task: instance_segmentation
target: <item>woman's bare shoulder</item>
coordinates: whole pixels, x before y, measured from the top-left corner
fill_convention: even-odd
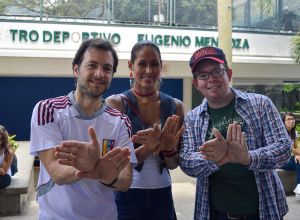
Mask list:
[[[124,112],[124,106],[123,101],[120,95],[116,94],[114,94],[110,96],[105,99],[106,104],[114,108],[120,110],[118,111]]]
[[[184,105],[182,101],[176,98],[173,98],[175,102],[176,106],[176,114],[182,118],[184,117]]]

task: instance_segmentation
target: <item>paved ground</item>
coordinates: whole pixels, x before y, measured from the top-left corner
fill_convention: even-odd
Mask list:
[[[193,218],[194,203],[195,191],[195,180],[189,177],[182,173],[182,172],[179,168],[174,171],[171,171],[173,182],[172,186],[175,206],[177,214],[178,220],[192,220]],[[35,200],[35,191],[32,191],[30,194],[28,203],[20,215],[16,216],[5,217],[1,217],[1,220],[37,220],[38,206]],[[285,220],[296,220],[300,219],[300,201],[296,200],[294,196],[288,196],[287,199],[290,211],[284,219]],[[38,169],[35,169],[35,174],[38,174]],[[35,175],[35,179],[38,177]]]
[[[195,179],[192,178],[185,175],[179,168],[171,172],[172,177],[173,181],[173,193],[174,199],[178,220],[192,220],[193,216],[195,196]],[[287,200],[289,208],[289,212],[284,218],[284,220],[300,220],[300,200],[295,199],[294,195],[290,195],[292,196],[287,196]]]

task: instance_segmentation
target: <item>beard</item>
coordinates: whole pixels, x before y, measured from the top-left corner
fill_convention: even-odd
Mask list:
[[[103,88],[102,86],[98,88],[94,89],[89,87],[85,84],[83,84],[79,82],[78,81],[78,86],[80,93],[85,95],[86,96],[87,96],[92,99],[99,99],[103,94],[106,90],[108,86],[107,85],[103,85]]]

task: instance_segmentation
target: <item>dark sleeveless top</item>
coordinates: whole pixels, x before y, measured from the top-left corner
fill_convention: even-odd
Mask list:
[[[170,96],[164,93],[160,92],[159,91],[160,101],[160,119],[161,127],[162,129],[168,117],[172,116],[172,115],[176,114],[176,105],[174,99]],[[131,122],[132,128],[132,133],[133,135],[137,133],[138,131],[146,129],[150,127],[151,127],[143,122],[135,113],[132,109],[130,109],[129,105],[124,100],[124,114],[126,114],[129,118]],[[126,96],[130,101],[132,106],[138,111],[139,111],[136,97],[133,94],[131,90],[128,90],[122,93],[122,94]],[[165,167],[163,154],[162,156],[161,152],[160,155],[159,155],[161,159],[160,170],[162,174],[162,172],[164,167]],[[134,168],[138,171],[142,170],[143,164],[144,163],[142,163],[137,166]],[[134,148],[137,148],[141,145],[139,144],[134,143]]]

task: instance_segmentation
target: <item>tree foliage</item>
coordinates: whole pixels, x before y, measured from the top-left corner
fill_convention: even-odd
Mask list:
[[[282,91],[286,93],[289,93],[295,91],[299,91],[300,93],[300,86],[299,84],[287,83],[289,84],[284,84],[282,87]]]
[[[300,84],[292,83],[287,83],[282,85],[282,93],[284,100],[283,99],[283,104],[284,108],[281,110],[288,111],[300,111],[300,101],[299,103],[300,98],[299,93],[300,95]]]
[[[177,5],[176,12],[177,15],[176,20],[177,22],[183,24],[193,24],[193,26],[207,25],[216,26],[217,26],[217,2],[216,0],[212,1],[200,0],[176,0],[176,7]]]
[[[165,23],[169,19],[168,15],[172,14],[177,16],[173,19],[177,25],[183,24],[186,25],[201,26],[206,25],[213,26],[217,26],[217,1],[197,0],[174,0],[174,9],[170,8],[170,0],[84,0],[86,1],[78,0],[0,0],[0,14],[5,15],[26,15],[37,16],[41,15],[47,17],[71,17],[84,18],[88,17],[93,18],[108,19],[110,15],[110,19],[120,22],[129,22],[144,23],[153,22],[154,15],[162,14],[165,18]],[[171,10],[173,10],[177,13],[171,13]],[[106,13],[110,10],[110,14]],[[111,4],[110,8],[107,7]]]
[[[256,0],[256,4],[258,8],[259,8],[269,16],[272,16],[273,12],[272,4],[272,0]]]
[[[104,15],[106,4],[106,0],[84,0],[86,1],[78,0],[2,0],[0,4],[0,14],[25,15],[31,15],[42,14],[43,16],[66,17],[101,17]]]
[[[299,32],[292,38],[291,47],[291,52],[290,52],[296,63],[300,64],[300,32]]]
[[[140,22],[144,23],[145,22],[149,22],[149,1],[147,0],[114,0],[113,3],[113,19],[119,21],[127,21]],[[153,1],[150,1],[150,14],[151,12],[151,8],[157,8],[157,6],[155,6]],[[151,20],[152,18],[154,16],[151,16]]]

